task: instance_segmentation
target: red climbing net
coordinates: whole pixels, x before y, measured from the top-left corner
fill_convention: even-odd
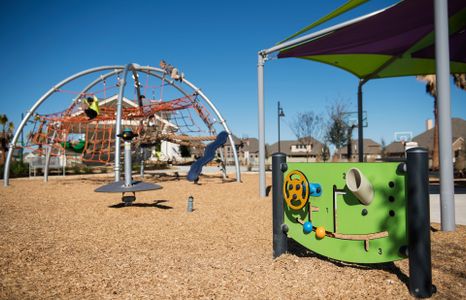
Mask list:
[[[28,141],[25,147],[34,147],[35,151],[40,155],[44,154],[45,145],[53,148],[52,155],[61,155],[65,153],[79,155],[82,162],[108,163],[114,160],[115,146],[115,126],[117,110],[116,103],[118,98],[114,95],[107,99],[100,99],[100,114],[92,120],[85,114],[80,102],[76,100],[64,111],[52,114],[42,115],[36,115],[34,119],[34,127],[28,136]],[[140,135],[135,143],[153,143],[160,139],[178,141],[179,144],[186,144],[189,140],[189,134],[202,132],[197,120],[201,120],[206,132],[211,134],[203,137],[193,136],[192,139],[198,142],[212,139],[212,128],[214,123],[208,110],[199,100],[198,95],[194,94],[167,101],[149,100],[141,106],[136,105],[135,101],[125,99],[121,113],[122,119],[122,128],[130,128]]]

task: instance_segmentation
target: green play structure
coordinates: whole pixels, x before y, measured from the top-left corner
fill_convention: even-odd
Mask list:
[[[288,169],[285,173],[284,189],[285,203],[285,223],[288,227],[288,236],[307,248],[319,254],[341,261],[363,263],[376,263],[387,262],[405,258],[398,249],[407,246],[406,231],[406,204],[405,175],[397,173],[398,163],[311,163],[288,163]],[[351,182],[358,184],[359,189],[366,183],[366,191],[359,193],[354,193],[350,190]],[[317,237],[315,230],[321,226],[326,234]],[[312,191],[311,185],[317,186],[317,191]],[[313,226],[307,230],[305,226]]]
[[[432,282],[430,232],[428,162],[428,151],[423,148],[414,148],[407,150],[405,162],[352,163],[287,163],[285,153],[276,153],[272,155],[273,230],[273,256],[277,257],[288,251],[288,240],[292,239],[311,251],[334,260],[360,264],[383,263],[391,262],[405,258],[409,258],[409,287],[412,294],[421,297],[430,297],[435,290]]]
[[[61,143],[62,146],[69,150],[71,150],[77,153],[81,153],[85,150],[84,149],[86,142],[85,140],[80,140],[75,143],[70,142],[68,141],[64,143]]]

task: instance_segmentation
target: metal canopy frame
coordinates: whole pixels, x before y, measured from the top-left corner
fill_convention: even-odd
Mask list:
[[[449,78],[450,74],[448,32],[448,15],[447,0],[434,0],[435,34],[436,66],[438,93],[439,131],[440,181],[441,219],[442,230],[449,231],[455,230],[454,200],[453,167],[451,156],[452,151],[451,138],[451,108]],[[258,81],[258,110],[259,164],[259,197],[266,197],[265,158],[265,124],[264,101],[264,66],[268,59],[270,54],[301,44],[349,25],[353,24],[389,9],[389,7],[327,28],[274,46],[258,52],[258,63],[257,67]],[[362,115],[363,107],[362,86],[393,62],[389,60],[377,70],[359,81],[358,88],[358,139],[359,161],[363,161],[363,138]]]
[[[8,151],[4,172],[4,185],[6,188],[9,184],[9,174],[13,150],[25,126],[36,110],[55,92],[63,86],[76,79],[89,74],[108,70],[112,70],[111,72],[101,75],[82,90],[81,94],[85,93],[93,87],[107,78],[122,73],[119,84],[120,85],[117,102],[116,128],[115,133],[117,135],[121,133],[121,121],[122,101],[124,94],[126,83],[126,79],[128,72],[132,72],[134,76],[139,98],[140,93],[137,72],[143,72],[161,79],[166,77],[167,73],[162,69],[149,66],[141,66],[137,64],[131,63],[125,66],[117,65],[92,68],[75,74],[56,84],[37,100],[24,117],[15,132],[9,146],[11,151]],[[241,182],[241,177],[238,157],[232,134],[225,120],[213,103],[199,88],[185,78],[183,78],[183,82],[193,91],[191,93],[171,80],[164,79],[166,82],[184,95],[188,96],[195,93],[201,97],[215,114],[220,124],[229,135],[229,141],[234,155],[237,182]],[[121,174],[120,153],[121,155],[120,142],[120,138],[116,135],[115,142],[115,164],[114,168],[115,174],[115,182],[120,181]],[[44,181],[48,180],[48,172],[44,173]],[[49,160],[47,158],[45,169],[47,172]],[[79,100],[79,95],[72,101],[75,102]]]

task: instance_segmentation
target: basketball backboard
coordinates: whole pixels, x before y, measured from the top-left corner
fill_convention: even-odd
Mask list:
[[[409,131],[406,131],[402,132],[395,132],[394,135],[394,140],[397,142],[408,142],[412,141],[413,135],[413,133]]]

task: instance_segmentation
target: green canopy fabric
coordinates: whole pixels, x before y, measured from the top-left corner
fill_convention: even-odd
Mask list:
[[[294,34],[290,36],[284,40],[278,43],[279,44],[280,44],[289,40],[320,25],[356,7],[370,0],[349,0],[344,4],[333,11],[329,14],[323,17],[309,25],[300,30]]]

